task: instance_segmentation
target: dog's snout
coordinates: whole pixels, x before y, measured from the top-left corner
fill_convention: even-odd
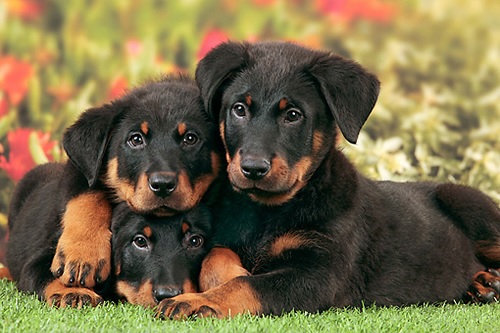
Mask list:
[[[170,195],[175,189],[177,185],[177,178],[174,173],[170,173],[154,172],[149,177],[149,187],[157,196],[164,197]]]
[[[259,180],[263,178],[271,169],[271,163],[266,159],[249,156],[242,159],[240,165],[241,171],[245,177],[251,180]]]
[[[176,296],[182,294],[182,289],[175,287],[169,286],[166,286],[162,287],[158,287],[153,290],[153,295],[156,301],[159,302],[164,299],[169,298],[175,297]]]

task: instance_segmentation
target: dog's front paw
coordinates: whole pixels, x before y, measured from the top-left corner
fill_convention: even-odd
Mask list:
[[[191,318],[196,318],[213,317],[220,318],[224,316],[219,305],[207,299],[200,294],[184,294],[170,299],[165,299],[160,302],[157,308],[157,317],[163,319],[170,319],[179,320]]]
[[[103,298],[92,290],[85,288],[69,288],[61,284],[61,281],[55,280],[46,287],[44,294],[45,299],[50,306],[62,308],[69,307],[81,309],[84,305],[95,306],[103,302]]]
[[[109,231],[106,235],[101,235],[97,236],[93,239],[73,239],[76,235],[69,233],[63,232],[57,247],[56,253],[51,266],[51,270],[54,276],[60,279],[63,284],[69,287],[77,286],[91,288],[104,281],[108,278],[111,270],[111,252],[110,245],[111,235]]]
[[[475,303],[490,303],[495,302],[499,300],[500,288],[500,272],[494,269],[487,269],[487,270],[476,273],[473,278],[473,281],[467,293],[469,300]]]

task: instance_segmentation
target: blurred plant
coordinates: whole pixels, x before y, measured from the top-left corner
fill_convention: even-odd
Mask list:
[[[7,135],[9,153],[1,152],[6,155],[0,156],[0,169],[3,169],[13,181],[19,181],[24,175],[24,174],[37,165],[51,161],[60,157],[60,153],[57,147],[57,141],[50,141],[50,133],[43,133],[35,131],[33,129],[22,128],[9,132]]]

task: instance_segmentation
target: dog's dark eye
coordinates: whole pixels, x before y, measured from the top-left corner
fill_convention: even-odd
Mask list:
[[[289,123],[298,121],[302,118],[302,114],[299,110],[295,109],[290,109],[286,112],[284,120]]]
[[[239,103],[235,103],[232,107],[232,112],[238,117],[246,117],[247,107],[245,104],[238,102]]]
[[[140,133],[134,132],[136,133],[132,133],[127,141],[127,143],[130,147],[135,149],[144,147],[145,145],[145,141],[143,135]]]
[[[133,240],[133,243],[137,248],[142,249],[147,249],[149,245],[148,241],[144,236],[140,235],[136,235]]]
[[[197,143],[199,139],[197,135],[195,133],[189,132],[185,134],[183,138],[183,143],[186,145],[193,145]]]
[[[202,236],[194,234],[195,235],[190,235],[187,240],[187,243],[189,247],[193,248],[197,248],[203,245],[204,240]]]

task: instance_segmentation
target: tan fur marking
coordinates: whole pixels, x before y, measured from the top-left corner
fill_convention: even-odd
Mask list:
[[[86,192],[70,200],[63,215],[61,225],[63,231],[58,243],[55,256],[51,267],[52,272],[56,272],[61,265],[60,258],[57,254],[63,253],[66,266],[64,273],[60,278],[65,284],[70,285],[71,271],[70,265],[75,265],[75,284],[80,286],[80,280],[85,277],[85,287],[94,287],[95,269],[104,263],[104,266],[98,274],[103,280],[107,278],[111,269],[111,233],[110,228],[112,209],[110,204],[107,200],[105,194],[101,192]],[[90,264],[91,270],[86,277],[82,276],[85,272],[84,264]]]
[[[226,152],[227,152],[227,143],[226,145],[225,134],[225,123],[223,122],[221,122],[219,126],[219,131],[221,138],[222,142]],[[229,163],[229,157],[228,153],[226,153],[226,158],[228,161]]]
[[[143,283],[138,287],[135,287],[124,281],[118,281],[116,286],[116,290],[119,295],[124,297],[129,303],[134,304],[140,305],[146,307],[153,307],[157,304],[153,296],[153,286],[150,280]]]
[[[285,109],[288,104],[288,99],[284,98],[282,98],[279,102],[279,110],[282,111]]]
[[[238,255],[228,248],[214,247],[209,253],[203,261],[199,279],[200,291],[206,291],[223,284],[236,277],[250,275],[250,273],[244,268]]]
[[[118,162],[117,158],[114,158],[108,161],[107,172],[105,182],[108,187],[113,189],[118,200],[119,201],[125,201],[129,202],[133,198],[135,189],[133,184],[131,184],[128,180],[119,178],[118,175]]]
[[[190,279],[186,279],[183,285],[183,293],[197,293],[198,291],[195,284]]]
[[[149,131],[149,127],[148,122],[145,121],[141,123],[141,131],[146,135],[147,135]]]
[[[299,233],[296,234],[292,233],[287,233],[275,239],[271,246],[270,251],[270,255],[276,257],[281,255],[284,251],[298,249],[309,244],[312,241],[304,235]]]
[[[298,180],[301,181],[301,182],[305,180],[305,177],[308,173],[312,164],[312,159],[308,156],[306,156],[299,160],[296,164],[294,168],[295,171],[297,175]]]
[[[319,153],[321,149],[323,146],[323,134],[319,131],[314,131],[313,136],[313,143],[312,145],[313,149],[313,153],[315,154]]]
[[[51,306],[63,308],[68,307],[78,308],[79,309],[83,307],[85,299],[86,302],[90,296],[90,300],[87,304],[93,306],[95,306],[103,301],[102,297],[90,289],[74,287],[66,287],[57,279],[47,285],[44,291],[44,298],[49,305]]]
[[[247,106],[251,106],[252,102],[252,98],[250,94],[247,94],[245,97],[245,101],[247,105]]]
[[[187,131],[187,127],[185,123],[182,122],[178,124],[177,129],[180,136],[184,136],[184,135]]]
[[[3,278],[7,279],[11,281],[13,281],[13,279],[10,273],[10,272],[7,267],[4,267],[0,268],[0,279],[4,279]]]
[[[188,224],[184,222],[181,227],[183,234],[185,234],[189,229],[190,228]]]
[[[146,225],[143,229],[143,232],[145,236],[149,238],[151,237],[153,233],[151,227],[147,226]]]

